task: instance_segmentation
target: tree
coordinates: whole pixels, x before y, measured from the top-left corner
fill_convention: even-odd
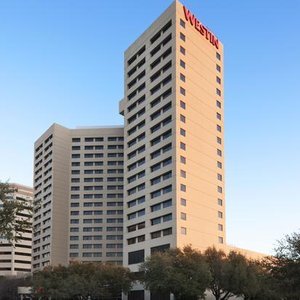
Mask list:
[[[0,280],[0,300],[6,300],[17,299],[18,297],[18,287],[22,286],[30,286],[30,276],[25,276],[27,277],[1,277]]]
[[[12,196],[17,190],[11,187],[8,183],[4,183],[0,182],[0,202],[2,206],[0,209],[0,236],[8,241],[8,243],[12,244],[19,241],[22,236],[22,232],[25,230],[31,230],[31,222],[30,217],[27,217],[22,214],[25,211],[31,211],[31,207],[27,204],[19,202],[21,201],[14,200]]]
[[[248,260],[247,272],[246,285],[243,286],[242,291],[245,300],[277,300],[281,299],[277,290],[276,283],[272,277],[264,261],[252,260]]]
[[[232,250],[227,256],[224,251],[213,248],[208,248],[204,254],[207,263],[208,263],[211,276],[211,280],[208,286],[214,296],[216,300],[226,300],[232,297],[237,296],[241,296],[245,287],[247,284],[247,273],[248,263],[246,258],[241,254]]]
[[[171,249],[164,252],[159,252],[155,253],[146,259],[146,261],[141,265],[140,270],[144,275],[142,280],[147,289],[158,294],[174,294],[176,300],[188,300],[197,299],[204,296],[206,288],[210,280],[210,276],[207,264],[205,262],[201,253],[188,246],[182,250],[178,249]]]
[[[227,254],[221,250],[217,250],[214,248],[208,248],[205,252],[205,257],[210,269],[212,279],[208,287],[217,300],[226,300],[232,297],[240,296],[247,300],[274,300],[281,299],[276,288],[276,283],[273,279],[268,268],[267,269],[265,261],[261,261],[248,259],[243,255],[234,251],[231,251]]]
[[[300,298],[300,233],[293,233],[290,235],[286,235],[285,238],[278,242],[278,247],[275,249],[276,253],[274,257],[270,257],[266,260],[266,264],[269,270],[272,277],[276,282],[277,288],[278,286],[278,291],[284,299],[288,299],[299,300]]]
[[[126,294],[130,289],[132,284],[132,279],[129,270],[120,266],[98,263],[74,263],[66,267],[67,266],[46,267],[44,270],[34,273],[32,283],[34,295],[38,297],[45,298],[51,297],[51,299],[89,299],[89,297],[92,299],[119,299],[122,291]]]

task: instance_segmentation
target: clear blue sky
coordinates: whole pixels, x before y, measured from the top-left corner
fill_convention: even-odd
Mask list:
[[[300,1],[292,0],[225,0],[184,0],[184,4],[219,37],[225,47],[226,186],[227,198],[227,239],[230,244],[270,253],[277,239],[300,228],[300,161],[299,157],[300,141],[299,115],[300,111],[300,40]],[[17,1],[13,0],[1,0],[0,6],[0,179],[32,185],[33,143],[54,121],[70,128],[80,125],[122,124],[122,119],[118,114],[118,102],[123,96],[123,52],[160,14],[172,2],[165,0],[137,1],[69,0]]]

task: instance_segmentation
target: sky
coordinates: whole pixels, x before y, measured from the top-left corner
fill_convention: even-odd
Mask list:
[[[225,0],[183,0],[184,4],[208,27],[214,32],[224,45],[225,81],[225,133],[227,242],[233,245],[270,254],[276,245],[276,241],[293,232],[300,230],[300,161],[299,157],[300,143],[300,98],[298,89],[300,85],[300,17],[300,1],[292,0]],[[108,1],[98,0],[18,0],[0,0],[0,179],[32,186],[33,152],[34,141],[54,122],[68,127],[123,124],[122,117],[118,115],[118,101],[123,98],[123,53],[128,47],[172,2],[168,0],[153,0],[149,1],[123,0]]]

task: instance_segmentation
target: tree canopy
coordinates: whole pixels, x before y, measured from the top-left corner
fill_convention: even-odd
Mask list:
[[[208,265],[211,276],[211,280],[208,286],[214,296],[216,300],[226,300],[234,296],[240,296],[243,292],[243,288],[247,283],[247,259],[243,255],[233,251],[231,251],[227,256],[224,251],[213,248],[208,248],[204,253],[205,259]]]
[[[281,296],[287,299],[300,300],[300,233],[293,233],[290,235],[286,235],[282,240],[278,242],[278,246],[275,250],[275,255],[267,259],[265,263],[271,275],[273,280],[275,281],[274,285]]]
[[[122,291],[126,293],[130,290],[132,283],[132,278],[128,269],[118,266],[110,264],[94,263],[72,263],[71,265],[67,266],[46,267],[45,269],[34,273],[32,281],[33,291],[35,296],[44,298],[51,297],[51,299],[89,299],[89,297],[92,299],[119,299]]]
[[[158,252],[147,258],[145,262],[140,266],[140,271],[144,273],[143,281],[145,285],[145,287],[153,292],[160,294],[168,294],[173,293],[176,300],[187,299],[198,299],[199,296],[203,296],[210,279],[210,275],[206,264],[201,253],[189,247],[185,247],[183,250],[177,249],[171,249],[164,252]]]
[[[12,196],[17,190],[11,187],[10,183],[4,183],[0,182],[0,201],[1,205],[0,212],[0,236],[8,241],[8,243],[12,244],[19,241],[22,236],[22,232],[25,230],[31,230],[31,217],[26,217],[24,214],[24,210],[28,213],[31,209],[30,205],[19,201],[15,200]]]
[[[140,271],[144,274],[142,281],[147,289],[157,294],[174,294],[176,300],[187,299],[196,299],[203,298],[208,290],[212,293],[216,300],[227,300],[233,297],[239,296],[249,300],[257,300],[261,299],[270,300],[274,300],[279,299],[274,288],[274,281],[264,263],[254,260],[247,259],[243,254],[231,250],[227,255],[224,251],[213,248],[209,248],[203,253],[189,247],[182,249],[170,249],[161,253],[156,253],[147,258],[145,262],[141,265]]]

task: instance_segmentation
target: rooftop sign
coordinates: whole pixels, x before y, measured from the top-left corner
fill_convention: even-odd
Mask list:
[[[203,36],[214,46],[218,49],[219,49],[219,41],[217,37],[196,18],[184,5],[183,8],[186,21],[190,22],[191,25]]]

